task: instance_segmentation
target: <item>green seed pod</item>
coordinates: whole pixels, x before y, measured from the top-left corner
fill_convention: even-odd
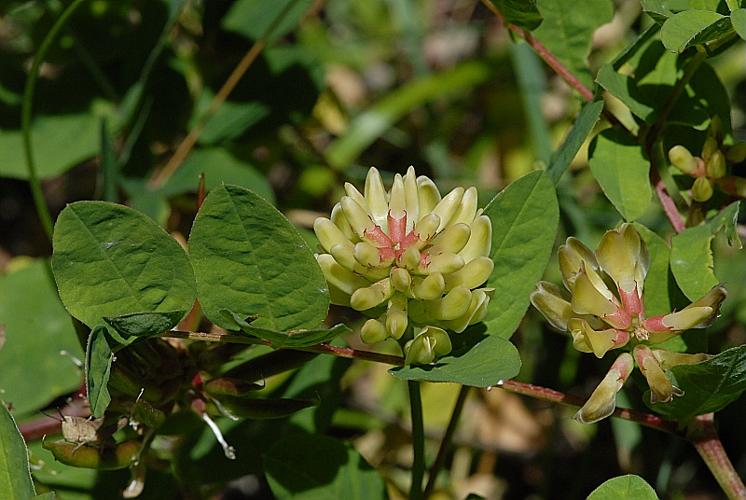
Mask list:
[[[127,468],[135,461],[141,447],[140,442],[134,440],[121,443],[113,447],[95,447],[71,443],[63,440],[49,442],[45,440],[42,444],[43,448],[51,452],[56,460],[64,464],[77,467],[104,470],[114,470]]]
[[[208,402],[206,409],[207,413],[213,416],[225,416],[240,417],[260,420],[285,418],[303,409],[318,405],[317,401],[302,400],[282,398],[276,399],[245,399],[228,396],[224,396],[217,400]]]
[[[216,397],[225,396],[244,397],[255,391],[262,389],[264,385],[251,382],[247,382],[237,379],[226,377],[219,377],[208,381],[204,385],[204,390],[209,394]]]
[[[133,419],[153,429],[157,429],[162,425],[166,418],[165,413],[151,404],[147,401],[143,399],[140,399],[133,404],[131,411],[131,415]]]
[[[740,141],[735,144],[727,149],[726,158],[729,162],[734,163],[740,163],[746,160],[746,142]]]
[[[725,158],[723,154],[720,150],[716,150],[709,158],[706,163],[706,175],[712,179],[718,179],[726,175],[726,169]]]
[[[713,187],[711,181],[705,177],[698,177],[695,181],[692,187],[692,195],[693,199],[699,202],[704,202],[708,200],[712,197],[713,193]]]
[[[686,174],[692,174],[695,170],[697,166],[697,161],[685,146],[680,145],[676,145],[669,150],[668,154],[671,164],[673,165],[682,172]]]

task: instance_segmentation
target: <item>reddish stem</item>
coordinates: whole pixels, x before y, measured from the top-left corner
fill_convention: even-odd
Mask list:
[[[547,65],[569,85],[577,91],[585,101],[592,101],[595,94],[587,87],[574,75],[538,40],[528,31],[516,25],[509,23],[505,23],[503,16],[495,6],[488,0],[482,0],[482,4],[495,15],[502,24],[508,29],[525,40],[526,42]]]
[[[717,433],[714,423],[714,415],[711,413],[695,417],[688,427],[687,437],[693,444],[703,460],[715,477],[724,492],[732,499],[746,499],[746,488],[743,482],[736,472],[722,445]]]
[[[685,223],[673,200],[667,192],[664,182],[660,177],[656,175],[657,179],[655,183],[655,190],[658,198],[665,213],[676,233],[681,233],[685,228]]]

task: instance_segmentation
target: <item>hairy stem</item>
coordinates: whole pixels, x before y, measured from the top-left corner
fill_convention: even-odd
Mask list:
[[[422,482],[424,476],[425,462],[424,454],[425,450],[425,442],[423,413],[420,389],[420,384],[416,381],[408,381],[408,387],[410,406],[412,429],[413,460],[411,476],[411,483],[409,495],[409,500],[419,500],[423,499]]]
[[[703,460],[708,467],[727,496],[732,499],[746,499],[746,487],[734,468],[724,449],[716,431],[713,419],[713,413],[703,415],[697,416],[688,427],[687,437],[692,443]]]
[[[446,456],[450,448],[451,442],[454,434],[470,389],[469,386],[462,385],[452,412],[449,422],[442,439],[440,445],[437,455],[432,465],[429,470],[427,483],[423,495],[426,500],[429,497],[433,490],[437,481],[437,477],[445,462]]]
[[[43,228],[49,240],[52,240],[53,226],[52,217],[41,186],[33,156],[33,151],[31,133],[31,122],[33,98],[39,74],[39,69],[60,30],[78,7],[82,4],[83,0],[74,0],[62,13],[45,37],[38,51],[35,55],[24,89],[21,118],[24,155],[28,172],[30,186],[35,207]]]

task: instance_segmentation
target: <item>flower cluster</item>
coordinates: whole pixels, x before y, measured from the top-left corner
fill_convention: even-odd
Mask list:
[[[452,351],[448,330],[460,332],[483,319],[493,290],[481,287],[492,273],[493,263],[489,256],[491,244],[491,221],[477,208],[477,189],[457,187],[442,198],[435,184],[426,176],[417,177],[411,166],[405,175],[396,174],[391,189],[387,193],[377,168],[369,169],[363,194],[349,183],[345,184],[346,195],[334,206],[330,218],[319,217],[314,224],[314,230],[325,253],[317,254],[317,260],[328,282],[333,303],[348,306],[369,316],[361,331],[363,342],[374,343],[390,338],[404,339],[410,329],[413,337],[404,346],[407,363],[426,364]]]
[[[735,166],[743,163],[746,159],[746,142],[739,142],[730,146],[722,145],[722,135],[718,121],[714,120],[699,156],[695,156],[683,145],[673,146],[668,153],[671,164],[681,172],[695,178],[691,191],[692,199],[698,202],[707,202],[713,195],[716,187],[726,194],[746,199],[746,178],[737,175],[729,174],[729,165]]]
[[[601,358],[610,350],[624,348],[626,352],[619,355],[602,381],[576,415],[576,419],[585,423],[595,422],[608,416],[614,411],[616,394],[625,383],[636,363],[650,386],[652,402],[668,402],[682,393],[670,380],[665,371],[676,365],[698,363],[708,358],[707,354],[680,354],[661,349],[651,349],[650,345],[661,343],[689,329],[707,327],[717,316],[720,305],[726,296],[725,289],[718,285],[703,297],[681,310],[658,316],[647,317],[644,310],[643,297],[643,285],[649,265],[647,247],[632,224],[623,224],[618,229],[607,231],[602,238],[595,253],[578,240],[571,237],[559,250],[559,263],[566,291],[548,282],[540,282],[531,297],[532,303],[554,328],[571,333],[574,347],[581,352],[592,353]]]

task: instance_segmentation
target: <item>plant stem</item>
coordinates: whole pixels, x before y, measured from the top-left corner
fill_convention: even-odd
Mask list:
[[[411,483],[409,495],[409,500],[419,500],[423,499],[422,486],[425,466],[424,453],[425,442],[424,429],[423,413],[419,381],[409,381],[408,382],[412,430],[413,462],[411,476]]]
[[[746,499],[746,487],[734,468],[723,447],[714,425],[713,414],[709,413],[695,417],[688,427],[687,437],[692,443],[708,467],[727,496],[732,499]]]
[[[41,45],[35,56],[27,79],[25,83],[21,116],[23,145],[30,186],[35,207],[43,228],[49,240],[52,240],[53,226],[51,214],[42,190],[33,157],[33,150],[31,138],[31,122],[33,98],[41,64],[62,27],[78,7],[82,4],[83,0],[74,0],[63,12],[54,24],[43,40]]]
[[[570,86],[578,92],[585,101],[592,101],[595,94],[586,86],[571,72],[538,40],[529,31],[510,23],[505,23],[503,16],[495,6],[488,0],[481,0],[482,4],[489,10],[511,31],[525,40],[526,42],[547,65]]]
[[[432,492],[437,481],[437,476],[444,464],[454,434],[470,389],[469,386],[462,385],[459,392],[458,397],[453,409],[449,422],[442,439],[440,445],[437,455],[428,473],[428,478],[424,492],[424,498],[427,499]]]

